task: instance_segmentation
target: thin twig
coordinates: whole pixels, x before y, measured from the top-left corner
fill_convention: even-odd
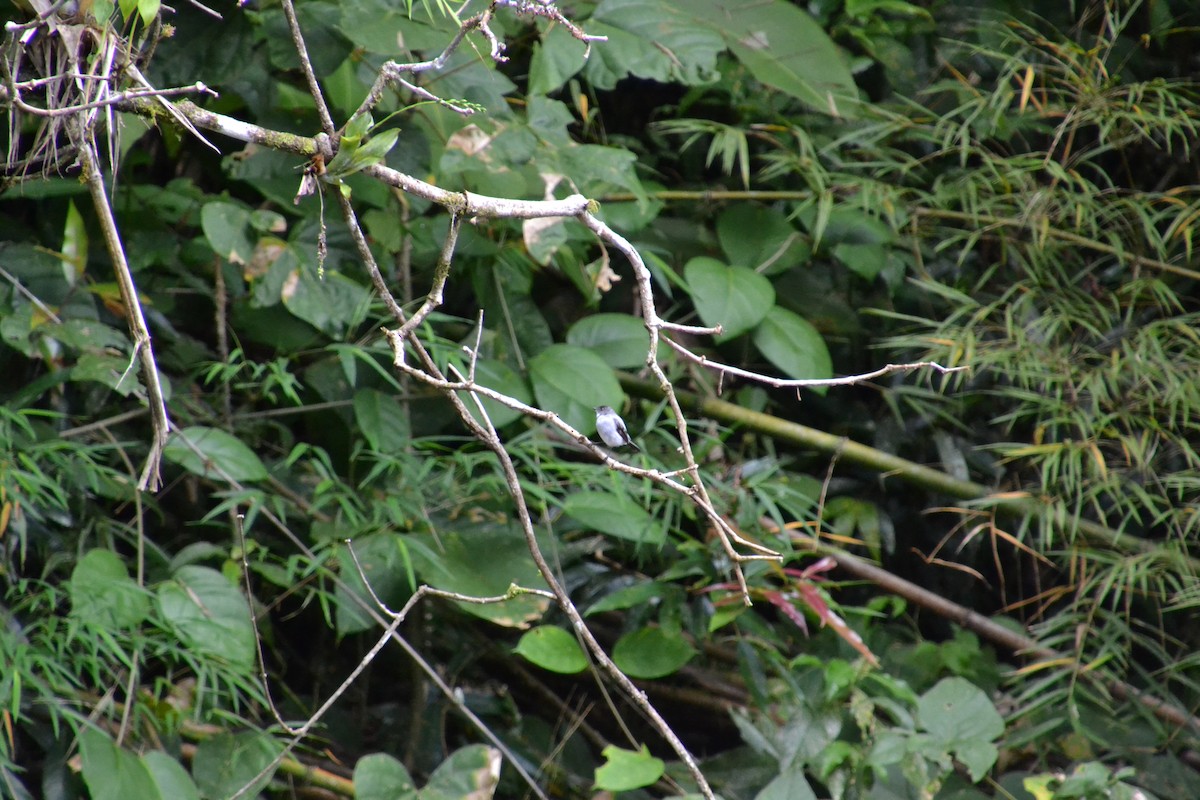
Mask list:
[[[290,33],[292,37],[310,93],[321,121],[323,131],[331,137],[336,133],[336,127],[324,98],[309,56],[302,32],[300,28],[292,0],[281,0],[281,5],[283,9]]]
[[[161,486],[160,463],[169,433],[169,422],[150,335],[104,185],[94,141],[88,132],[80,132],[80,137],[87,139],[78,142],[85,176],[109,254],[112,261],[134,344],[141,360],[143,378],[147,391],[147,402],[150,409],[153,433],[149,451],[138,485],[139,490],[155,490]]]
[[[1112,695],[1122,700],[1135,700],[1165,722],[1200,733],[1200,719],[1158,698],[1149,695],[1124,682],[1098,676],[1070,656],[1045,647],[1029,636],[1025,635],[866,561],[848,552],[803,533],[793,532],[792,536],[797,545],[833,557],[842,569],[914,604],[932,611],[1024,657],[1042,661],[1069,662],[1074,665],[1074,673],[1105,687]]]
[[[971,368],[967,366],[947,367],[933,361],[926,361],[897,364],[890,363],[870,372],[836,378],[820,379],[784,379],[735,367],[710,360],[706,357],[697,354],[668,337],[663,337],[663,341],[685,358],[705,368],[711,369],[725,375],[738,377],[778,388],[805,388],[855,385],[889,374],[924,369],[929,369],[945,374],[967,371]]]

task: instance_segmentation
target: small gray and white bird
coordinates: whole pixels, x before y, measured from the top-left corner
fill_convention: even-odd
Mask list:
[[[632,440],[629,435],[625,424],[619,415],[609,406],[595,407],[596,417],[596,429],[599,436],[606,445],[612,448],[628,446],[640,451],[639,447]]]

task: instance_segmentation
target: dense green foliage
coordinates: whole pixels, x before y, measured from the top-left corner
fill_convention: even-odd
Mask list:
[[[294,150],[206,133],[222,155],[130,99],[112,113],[120,142],[100,148],[121,239],[148,323],[173,425],[158,490],[136,489],[151,439],[146,386],[94,205],[70,158],[42,165],[48,124],[14,110],[0,232],[0,644],[0,798],[285,796],[294,784],[365,797],[533,796],[518,767],[550,797],[685,795],[698,787],[657,731],[593,661],[544,587],[501,463],[437,390],[397,368],[382,328],[396,326],[336,205],[349,196],[387,285],[409,315],[448,268],[443,303],[415,331],[434,362],[591,434],[593,406],[617,406],[642,450],[617,457],[665,473],[687,466],[662,388],[646,380],[647,331],[631,265],[576,218],[451,218],[451,209],[387,186],[371,169],[378,163],[451,191],[537,201],[583,194],[647,262],[659,316],[721,334],[664,334],[707,360],[782,379],[821,379],[926,359],[966,371],[900,370],[867,382],[802,390],[717,372],[661,343],[658,362],[683,397],[691,444],[716,510],[741,535],[782,555],[743,563],[748,607],[719,534],[691,496],[606,465],[555,426],[490,397],[467,407],[499,429],[546,560],[622,673],[637,679],[723,798],[1180,798],[1198,796],[1200,588],[1200,342],[1193,233],[1200,211],[1197,141],[1196,16],[1189,3],[959,4],[845,1],[599,0],[562,9],[585,33],[609,37],[586,46],[562,23],[501,3],[490,26],[509,58],[497,64],[479,31],[416,83],[462,110],[389,87],[371,116],[355,115],[385,62],[435,58],[480,5],[311,1],[295,9],[340,137],[318,196],[295,197],[307,161]],[[113,9],[117,29],[154,57],[143,68],[155,87],[208,83],[220,93],[196,104],[266,130],[310,137],[322,128],[280,5],[222,9],[220,22],[186,3],[164,18],[145,0]],[[424,595],[392,638],[384,628],[421,586],[499,601],[481,605]],[[6,91],[43,68],[8,34]],[[344,689],[297,745],[284,726],[301,724]],[[959,606],[931,606],[921,588]]]

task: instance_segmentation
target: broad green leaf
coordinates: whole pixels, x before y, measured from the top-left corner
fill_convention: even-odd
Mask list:
[[[811,258],[811,248],[806,239],[787,219],[782,212],[774,208],[747,203],[737,203],[722,212],[717,221],[717,236],[730,264],[746,267],[765,276],[771,276],[808,262]]]
[[[400,761],[385,753],[375,753],[360,758],[355,766],[353,776],[355,800],[417,800],[418,794],[414,783],[408,771]]]
[[[996,763],[999,755],[999,751],[996,745],[988,741],[977,740],[960,742],[954,749],[954,757],[965,766],[972,780],[976,782],[981,781],[989,772]]]
[[[530,101],[556,91],[585,66],[585,44],[577,39],[562,26],[557,25],[549,28],[535,45],[530,63],[528,93]]]
[[[722,326],[722,333],[716,337],[718,341],[728,340],[749,331],[762,321],[775,302],[775,290],[766,278],[745,267],[731,267],[711,258],[702,256],[691,259],[685,266],[684,273],[697,310],[706,326]]]
[[[621,407],[624,395],[610,367],[596,354],[586,349],[570,345],[557,344],[549,347],[529,361],[529,375],[539,407],[556,413],[577,430],[588,431],[594,427],[595,414],[594,407],[602,405]]]
[[[224,201],[212,201],[205,204],[201,210],[201,227],[210,246],[217,255],[235,264],[248,264],[254,249],[254,244],[250,237],[251,225],[251,211],[239,205]]]
[[[159,750],[144,753],[142,760],[150,774],[161,796],[170,800],[200,800],[199,791],[191,777],[178,760]]]
[[[335,339],[343,339],[347,330],[355,328],[364,320],[370,304],[370,292],[363,286],[335,270],[326,270],[323,277],[318,276],[315,270],[300,266],[287,276],[281,289],[281,295],[284,306],[294,315]]]
[[[210,568],[192,565],[180,568],[171,579],[160,585],[157,596],[160,613],[184,645],[202,655],[215,656],[238,668],[249,669],[255,662],[255,642],[249,607],[241,592],[220,573]]]
[[[267,209],[257,209],[251,212],[250,221],[252,228],[261,233],[282,235],[287,229],[287,221],[281,213]]]
[[[475,597],[493,597],[505,595],[512,584],[533,588],[545,585],[529,552],[523,535],[516,525],[493,525],[464,518],[459,529],[452,526],[440,528],[438,540],[435,544],[427,536],[409,535],[405,537],[419,580],[433,587]],[[536,595],[523,594],[492,604],[457,603],[462,611],[503,626],[523,629],[542,617],[551,601]]]
[[[584,616],[589,616],[593,614],[642,606],[652,601],[676,592],[676,587],[670,584],[664,584],[657,581],[645,581],[621,589],[606,596],[589,607]]]
[[[662,760],[652,756],[644,744],[639,751],[626,750],[610,744],[601,752],[607,762],[595,770],[594,782],[597,789],[615,792],[629,791],[651,785],[658,781],[664,773],[665,766]]]
[[[395,533],[380,533],[356,538],[352,544],[362,570],[376,596],[391,608],[396,609],[405,602],[416,588],[414,569],[405,538]],[[339,634],[344,636],[373,628],[376,624],[371,616],[355,602],[350,593],[358,596],[369,606],[374,606],[374,601],[364,585],[353,557],[347,548],[338,551],[338,561],[343,583],[336,588],[336,623]]]
[[[764,356],[791,379],[825,379],[832,376],[832,364],[830,354],[822,336],[809,322],[796,314],[781,307],[773,307],[755,331],[753,338],[755,345]],[[826,387],[814,387],[813,391],[822,394],[826,391]]]
[[[83,778],[88,788],[91,800],[126,800],[130,798],[143,798],[153,800],[166,797],[160,791],[146,766],[135,754],[117,746],[106,734],[92,728],[85,728],[78,734]]]
[[[420,791],[420,800],[490,800],[494,795],[500,773],[501,753],[492,747],[476,744],[461,748],[453,753],[436,768],[426,784]]]
[[[410,15],[404,9],[402,4],[383,0],[361,0],[357,2],[337,4],[341,14],[341,19],[337,28],[349,41],[371,53],[392,58],[407,50],[441,49],[445,47],[450,30],[441,15]]]
[[[921,726],[931,735],[938,745],[953,753],[967,765],[974,781],[980,780],[994,764],[999,752],[991,742],[1003,734],[1005,729],[1004,721],[987,695],[978,687],[961,677],[950,677],[940,681],[918,699],[917,718]]]
[[[788,767],[773,779],[756,795],[754,800],[817,800],[817,796],[813,791],[804,773],[803,764],[794,764]]]
[[[145,26],[149,26],[155,19],[158,15],[160,7],[160,0],[138,0],[137,4],[137,8]]]
[[[991,741],[1003,734],[1006,725],[985,692],[962,677],[950,677],[942,680],[918,698],[917,714],[920,725],[936,737],[945,742],[976,740]]]
[[[87,552],[78,562],[72,572],[69,588],[73,617],[85,623],[111,630],[135,627],[144,620],[150,609],[149,594],[131,578],[122,559],[110,550],[94,549]]]
[[[617,538],[646,544],[661,545],[665,540],[665,530],[662,524],[651,516],[643,507],[625,495],[618,495],[601,491],[578,491],[569,496],[564,506],[564,513],[586,526]]]
[[[193,762],[193,771],[198,787],[205,798],[228,798],[250,783],[250,789],[242,796],[253,798],[268,784],[275,771],[274,767],[268,768],[281,750],[281,745],[270,736],[264,733],[248,731],[236,734],[224,733],[203,741],[197,747]],[[268,771],[257,780],[253,779],[264,770]]]
[[[839,243],[832,248],[832,255],[841,263],[853,272],[868,280],[873,280],[888,264],[889,250],[882,245],[874,244],[861,244]]]
[[[385,454],[394,454],[402,451],[411,440],[411,435],[407,418],[399,401],[391,394],[371,388],[357,390],[354,396],[354,411],[358,428],[374,451]]]
[[[106,20],[110,19],[116,8],[116,6],[113,0],[95,0],[92,6],[92,16],[98,20]]]
[[[696,23],[707,25],[720,34],[732,52],[761,82],[800,100],[816,110],[837,116],[853,118],[860,113],[859,94],[845,57],[814,18],[801,8],[786,0],[669,0],[672,5]]]
[[[526,110],[525,120],[529,130],[538,139],[562,147],[570,146],[573,141],[568,128],[576,122],[575,117],[569,107],[563,102],[540,96],[536,97],[531,95]],[[540,170],[544,176],[546,170]],[[568,35],[571,42],[575,40]]]
[[[637,171],[637,156],[628,150],[621,148],[596,145],[579,145],[558,151],[558,160],[562,170],[586,196],[597,196],[615,188],[623,189],[641,197],[644,193]]]
[[[612,657],[617,666],[629,676],[642,679],[655,679],[674,673],[688,663],[696,654],[695,648],[679,634],[672,634],[659,627],[648,627],[623,635],[614,646]]]
[[[651,79],[665,83],[679,81],[689,85],[698,85],[715,81],[718,77],[717,57],[725,48],[725,43],[718,33],[686,12],[662,0],[603,0],[594,12],[588,25],[588,33],[610,37],[603,47],[594,47],[584,70],[590,81],[599,88],[613,88],[617,82],[628,75]]]
[[[586,670],[590,662],[573,634],[562,628],[551,625],[544,625],[532,629],[523,634],[514,651],[532,663],[547,670],[562,674],[575,674]]]
[[[130,349],[128,336],[125,332],[101,323],[96,319],[63,319],[60,323],[46,323],[39,328],[39,333],[52,338],[69,347],[90,351],[99,351],[110,349],[125,353]],[[132,382],[126,377],[127,385],[135,385],[137,376]],[[129,365],[129,356],[123,359],[125,366]],[[140,373],[136,365],[132,372]]]
[[[586,316],[568,330],[566,338],[568,344],[589,349],[601,357],[610,367],[617,369],[638,367],[644,365],[649,345],[649,335],[642,321],[638,318],[630,315],[614,313],[600,313]]]
[[[164,458],[168,461],[179,465],[199,476],[217,480],[225,480],[225,474],[231,480],[241,482],[262,480],[269,474],[256,454],[240,440],[222,430],[200,426],[192,426],[172,434],[164,450]]]
[[[81,354],[70,372],[70,379],[74,382],[95,382],[106,386],[125,397],[141,389],[140,372],[137,364],[130,368],[130,358],[126,356],[116,356],[101,352],[86,352]]]
[[[841,206],[815,207],[810,204],[799,211],[797,218],[809,231],[814,240],[830,244],[879,245],[890,245],[896,242],[897,236],[893,229],[878,217],[858,208]]]

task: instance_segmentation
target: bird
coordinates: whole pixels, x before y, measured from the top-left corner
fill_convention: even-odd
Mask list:
[[[599,406],[594,409],[596,413],[596,429],[599,436],[606,445],[613,448],[629,446],[638,451],[641,449],[630,437],[625,424],[619,415],[610,406]]]

